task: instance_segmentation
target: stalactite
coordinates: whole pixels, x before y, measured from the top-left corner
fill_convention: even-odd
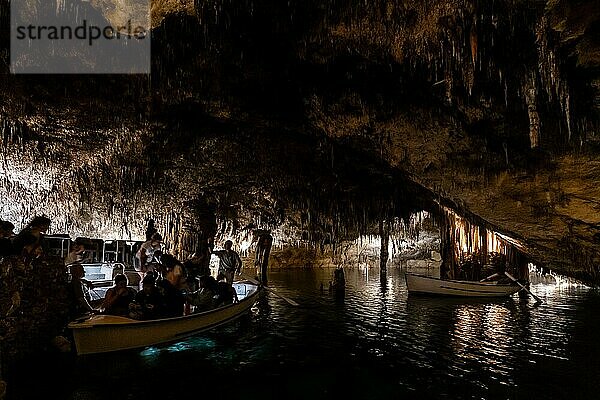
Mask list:
[[[530,146],[532,149],[539,147],[540,133],[540,118],[537,109],[537,86],[535,73],[531,73],[528,79],[526,80],[524,89],[525,97],[529,119],[529,130]]]
[[[476,19],[474,19],[474,21],[472,25],[471,24],[470,35],[470,40],[471,60],[473,69],[475,69],[477,57],[478,46],[478,42],[476,26]]]

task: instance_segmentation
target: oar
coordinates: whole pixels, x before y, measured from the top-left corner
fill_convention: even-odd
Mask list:
[[[256,280],[251,278],[244,278],[247,280],[257,285],[261,285],[268,291],[278,297],[284,300],[288,303],[293,306],[299,306],[299,304],[291,299],[282,295],[278,293],[273,289],[267,286],[262,284]]]
[[[531,292],[528,288],[521,284],[516,278],[506,271],[504,271],[504,274],[510,279],[516,283],[523,289],[531,295],[536,301],[536,303],[542,303],[542,300]]]

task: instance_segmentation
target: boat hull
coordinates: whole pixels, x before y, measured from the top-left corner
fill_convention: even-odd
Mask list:
[[[519,291],[521,287],[511,284],[499,284],[492,282],[482,282],[468,281],[446,280],[410,273],[405,274],[407,286],[409,293],[462,297],[496,297],[509,296]]]
[[[138,321],[124,317],[105,315],[97,315],[87,319],[70,323],[69,327],[72,331],[76,349],[78,355],[101,353],[138,348],[176,341],[227,323],[246,313],[254,304],[258,297],[259,286],[247,284],[252,290],[244,299],[236,303],[205,312],[180,317],[143,321]]]

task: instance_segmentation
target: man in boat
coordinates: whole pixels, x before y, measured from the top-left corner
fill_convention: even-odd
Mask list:
[[[127,277],[123,274],[117,274],[114,279],[114,286],[108,289],[102,305],[104,314],[123,316],[127,316],[129,313],[129,304],[133,302],[137,293],[136,290],[127,286],[128,282]]]
[[[182,292],[185,282],[185,273],[183,264],[171,255],[166,254],[161,257],[162,265],[161,273],[163,278],[157,282],[157,287],[160,294],[162,302],[161,313],[161,317],[174,317],[183,315],[184,310],[185,298]]]
[[[219,269],[218,273],[224,275],[227,283],[232,284],[233,282],[234,274],[237,272],[239,275],[241,273],[242,263],[241,259],[238,253],[233,250],[232,249],[233,242],[231,240],[227,240],[224,245],[224,249],[212,252],[220,258],[219,265]]]
[[[480,282],[496,282],[499,284],[507,284],[512,282],[512,280],[510,279],[505,275],[506,267],[505,265],[497,265],[496,268],[496,272],[493,274],[487,277],[480,280]]]
[[[155,319],[161,314],[162,298],[155,284],[155,276],[149,273],[142,281],[142,288],[136,295],[134,300],[129,307],[129,316],[134,319],[143,320]]]

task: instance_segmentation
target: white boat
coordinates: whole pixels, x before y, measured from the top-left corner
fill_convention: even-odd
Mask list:
[[[85,319],[71,322],[68,326],[72,331],[76,349],[78,355],[99,353],[138,348],[176,341],[189,336],[211,329],[229,322],[241,316],[253,306],[258,297],[261,288],[257,283],[249,281],[240,281],[233,284],[238,296],[238,302],[211,310],[177,317],[153,320],[136,320],[124,317],[107,315],[95,315]]]
[[[494,282],[463,281],[459,280],[448,280],[410,273],[405,274],[407,286],[409,293],[415,293],[467,297],[492,297],[509,296],[519,291],[522,288],[516,284],[501,284]]]

